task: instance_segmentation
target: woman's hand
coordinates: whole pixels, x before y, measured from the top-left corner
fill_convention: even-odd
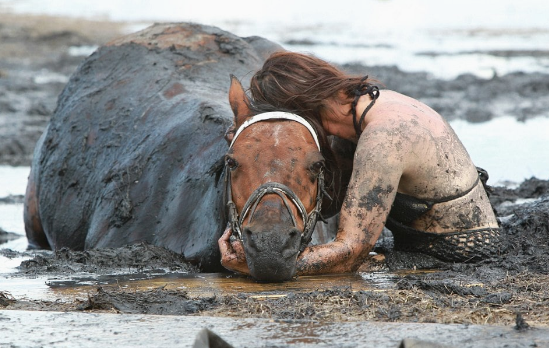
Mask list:
[[[249,275],[250,273],[246,260],[246,258],[242,243],[240,240],[238,240],[231,242],[230,239],[232,232],[232,228],[228,227],[218,241],[219,248],[221,253],[221,262],[222,266],[229,270],[240,273]]]

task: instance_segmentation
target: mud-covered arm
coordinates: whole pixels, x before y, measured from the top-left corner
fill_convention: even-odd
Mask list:
[[[405,165],[402,146],[397,146],[388,134],[389,130],[373,129],[361,136],[355,155],[353,172],[341,211],[339,229],[335,240],[331,243],[309,247],[305,249],[298,259],[298,274],[305,275],[328,273],[343,273],[355,271],[368,255],[381,233],[395,197]]]

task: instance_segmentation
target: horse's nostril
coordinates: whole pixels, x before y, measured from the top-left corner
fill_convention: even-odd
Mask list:
[[[294,230],[291,230],[289,234],[290,237],[293,238],[297,236],[298,235],[298,231]]]
[[[242,229],[243,238],[248,239],[250,239],[254,234],[254,232],[248,227],[246,227]]]
[[[247,236],[251,237],[253,234],[254,233],[250,230],[252,229],[246,228],[245,227],[244,231]]]
[[[244,235],[243,237],[245,241],[251,245],[256,246],[256,242],[254,236],[254,232],[249,228],[244,228],[243,233],[244,231]]]

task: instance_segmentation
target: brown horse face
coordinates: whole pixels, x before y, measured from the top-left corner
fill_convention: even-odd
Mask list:
[[[286,185],[300,200],[308,213],[315,207],[317,194],[317,177],[324,164],[322,156],[318,149],[310,132],[302,125],[296,122],[287,120],[259,122],[243,130],[226,157],[227,166],[231,176],[232,198],[239,214],[246,214],[242,223],[242,240],[251,275],[258,280],[273,281],[282,281],[290,279],[295,275],[304,222],[296,205],[287,196],[273,193],[265,194],[257,203],[257,207],[248,213],[242,211],[246,202],[261,185],[271,182]]]

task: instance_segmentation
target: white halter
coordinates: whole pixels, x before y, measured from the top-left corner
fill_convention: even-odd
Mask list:
[[[236,132],[229,147],[231,149],[233,145],[237,138],[244,129],[253,124],[259,122],[267,120],[281,119],[290,120],[297,122],[301,124],[307,128],[312,136],[319,150],[321,150],[318,139],[317,135],[313,128],[308,121],[298,115],[285,112],[280,112],[269,112],[256,115],[246,120],[239,128]]]

